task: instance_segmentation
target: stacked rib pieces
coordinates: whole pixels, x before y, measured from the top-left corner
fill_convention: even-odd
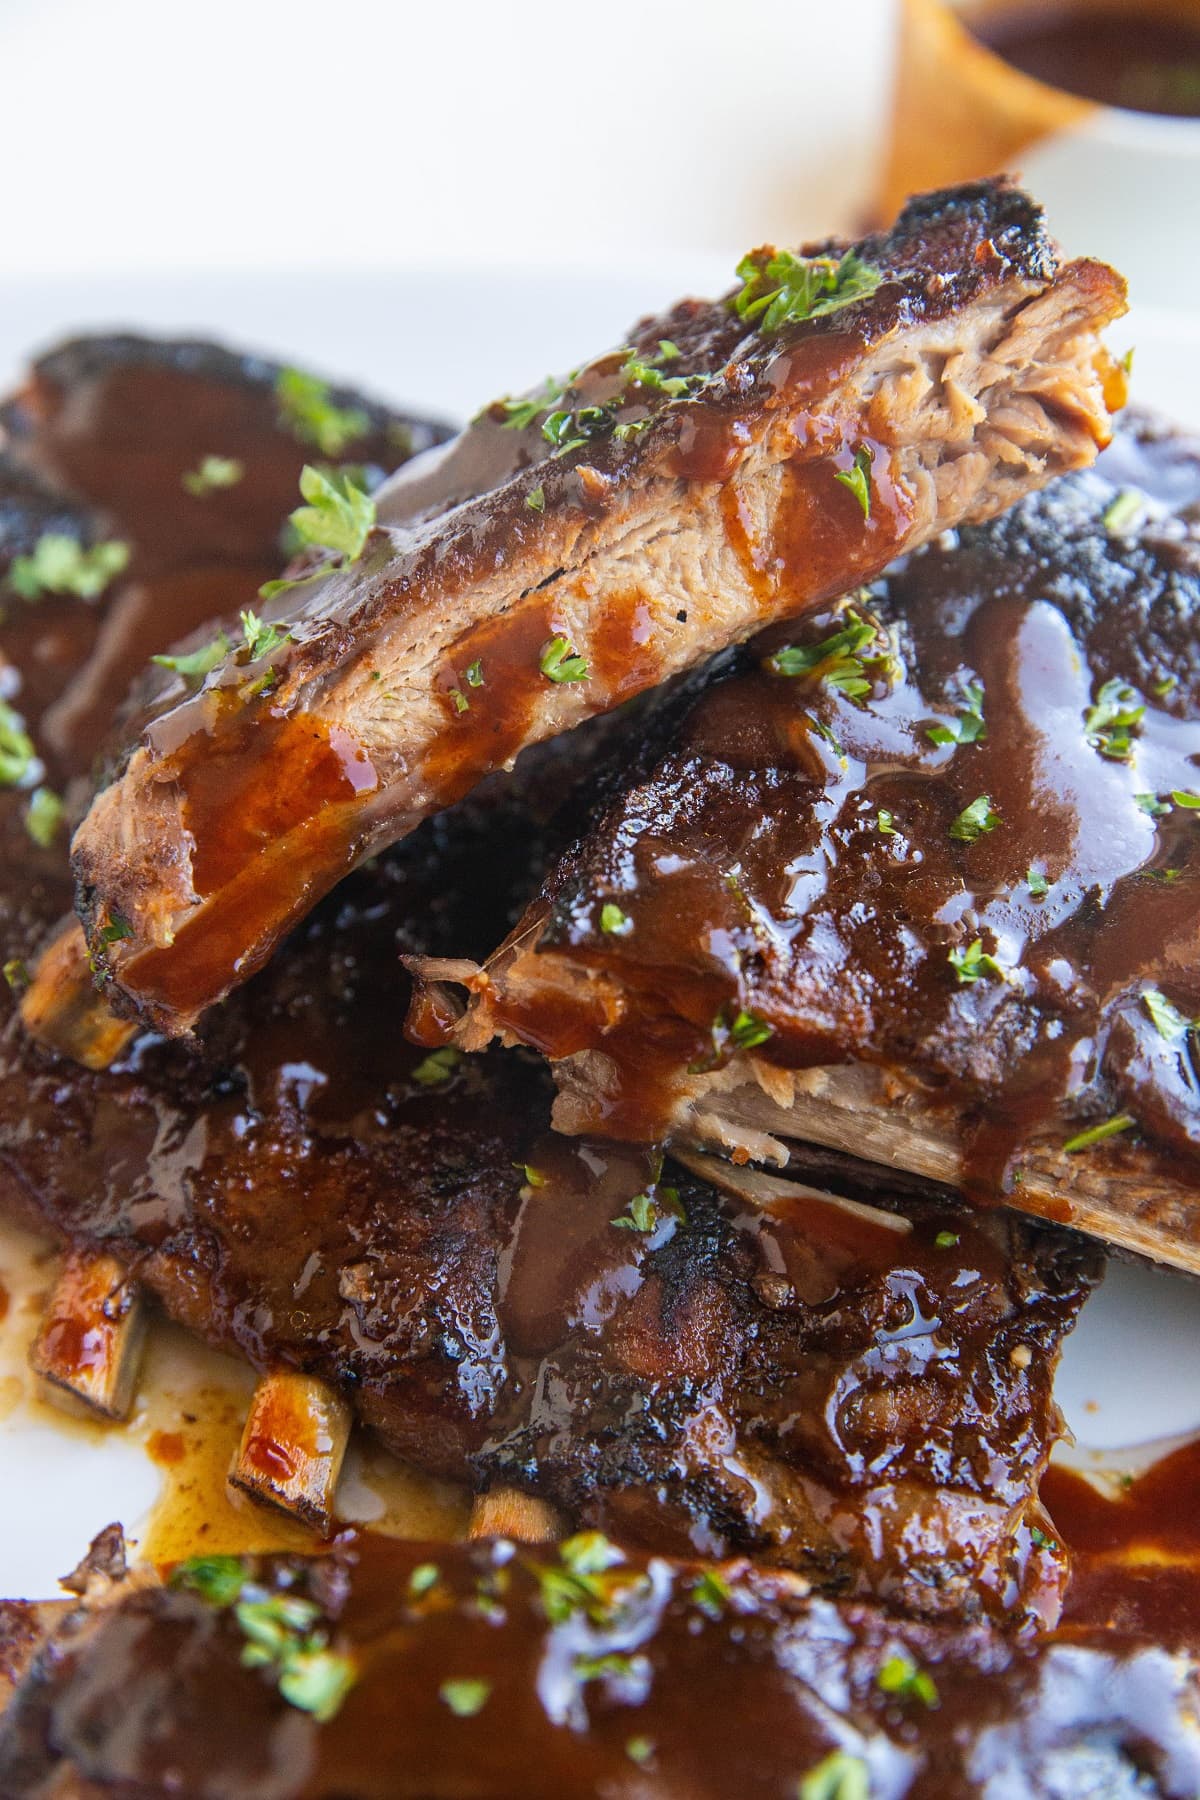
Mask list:
[[[5,957],[17,992],[0,1065],[0,1201],[67,1249],[33,1354],[42,1376],[115,1418],[128,1408],[151,1304],[261,1371],[233,1482],[330,1534],[341,1454],[354,1418],[417,1467],[474,1489],[476,1549],[408,1550],[342,1535],[323,1559],[184,1565],[167,1588],[130,1583],[110,1542],[81,1574],[84,1603],[53,1623],[10,1614],[11,1657],[33,1656],[0,1734],[0,1791],[246,1792],[269,1757],[278,1794],[601,1792],[972,1794],[1069,1764],[1070,1778],[1195,1786],[1191,1645],[1060,1621],[1071,1561],[1037,1494],[1060,1424],[1051,1389],[1059,1345],[1100,1271],[1100,1252],[1047,1217],[1186,1261],[1190,1146],[1188,938],[1195,659],[1185,451],[1142,426],[1111,475],[1084,475],[1123,386],[1096,333],[1122,307],[1119,281],[1094,263],[1058,268],[1033,204],[1000,185],[915,202],[889,235],[793,257],[757,252],[728,303],[684,303],[559,385],[488,408],[461,437],[379,481],[440,432],[295,373],[196,347],[86,341],[44,360],[6,414],[4,645],[17,773],[3,797]],[[695,1720],[716,1680],[762,1747],[735,1760]],[[306,458],[298,555],[269,599],[258,598]],[[1131,881],[1161,915],[1150,943],[1118,927]],[[57,795],[71,814],[80,924],[61,926],[71,899]],[[1101,1146],[1086,1179],[1054,1128]],[[965,1182],[1044,1216],[972,1206]],[[1103,1040],[1089,1086],[1071,1049]],[[236,1719],[219,1752],[198,1719]]]

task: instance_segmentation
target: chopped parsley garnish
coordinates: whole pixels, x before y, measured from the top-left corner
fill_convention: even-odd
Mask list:
[[[862,446],[856,452],[850,470],[835,471],[835,479],[848,488],[858,502],[865,520],[870,518],[871,502],[871,474],[873,454],[869,448]]]
[[[545,505],[544,489],[540,484],[530,492],[526,497],[525,503],[526,507],[540,514],[544,511]]]
[[[707,383],[708,378],[704,373],[687,376],[662,374],[662,365],[679,359],[680,353],[677,346],[667,340],[660,340],[657,356],[642,358],[631,350],[621,370],[628,386],[664,393],[671,399],[681,398]]]
[[[1085,716],[1084,731],[1087,741],[1108,759],[1129,761],[1133,751],[1131,735],[1140,725],[1146,708],[1134,688],[1117,677],[1103,683],[1094,703]]]
[[[291,1705],[325,1723],[336,1714],[356,1678],[353,1659],[330,1649],[325,1631],[319,1626],[320,1610],[311,1600],[292,1594],[264,1594],[248,1576],[240,1559],[230,1556],[197,1557],[179,1565],[171,1575],[171,1585],[197,1593],[206,1603],[222,1609],[231,1607],[246,1641],[240,1658],[245,1667],[267,1669],[275,1678],[282,1697]]]
[[[612,1226],[648,1234],[653,1232],[665,1218],[672,1218],[683,1225],[687,1223],[686,1212],[675,1187],[652,1185],[647,1191],[637,1194],[629,1201],[628,1213],[612,1218]]]
[[[965,948],[952,949],[947,956],[960,984],[971,984],[983,978],[1006,979],[1006,972],[1001,964],[989,953],[984,951],[981,938],[976,938]]]
[[[415,1598],[419,1598],[431,1590],[440,1579],[440,1570],[436,1564],[427,1562],[419,1564],[411,1571],[408,1584],[409,1593]]]
[[[1194,1022],[1181,1013],[1161,992],[1154,988],[1142,991],[1141,1000],[1160,1036],[1169,1043],[1177,1042],[1186,1036],[1189,1031],[1194,1029]]]
[[[955,840],[970,844],[975,842],[983,835],[992,831],[999,822],[1000,816],[988,795],[984,794],[979,796],[955,818],[949,829],[950,836]]]
[[[1172,790],[1171,798],[1175,805],[1188,810],[1195,810],[1200,809],[1200,795],[1190,791]]]
[[[370,428],[370,417],[361,407],[341,408],[331,401],[329,384],[306,372],[293,368],[284,368],[276,379],[275,392],[280,408],[280,421],[296,437],[315,446],[327,457],[339,458],[350,444],[366,436]]]
[[[8,585],[25,600],[33,601],[45,594],[68,594],[85,599],[96,599],[127,566],[130,554],[128,545],[119,541],[104,541],[86,549],[74,538],[60,533],[46,533],[39,538],[32,553],[15,557],[8,572]]]
[[[850,249],[839,260],[829,256],[806,258],[789,251],[756,251],[745,256],[735,270],[743,285],[729,303],[738,317],[771,334],[786,326],[829,313],[875,293],[883,274]]]
[[[626,935],[632,928],[632,919],[614,902],[604,902],[600,912],[600,928],[602,932],[612,935]]]
[[[982,741],[987,738],[987,728],[982,709],[985,691],[980,683],[971,681],[965,684],[963,705],[952,724],[938,723],[925,729],[927,737],[936,745],[969,744]]]
[[[198,649],[189,653],[156,655],[151,658],[151,662],[191,681],[201,681],[228,656],[233,647],[231,641],[221,630],[212,641]]]
[[[958,1246],[960,1239],[959,1234],[948,1230],[938,1231],[935,1240],[935,1245],[939,1248],[952,1248]]]
[[[536,394],[518,398],[508,398],[498,403],[506,416],[502,422],[502,428],[520,431],[527,428],[541,412],[545,411],[566,392],[551,377],[547,377],[542,389]]]
[[[1072,1137],[1062,1145],[1065,1153],[1076,1153],[1132,1128],[1137,1124],[1135,1118],[1127,1113],[1121,1113]]]
[[[115,912],[110,915],[109,921],[97,932],[97,941],[103,948],[130,938],[134,935],[132,924],[120,913]]]
[[[582,1683],[611,1679],[625,1682],[645,1680],[650,1670],[649,1662],[645,1657],[620,1653],[607,1653],[599,1655],[581,1654],[575,1657],[572,1665],[575,1676]]]
[[[939,1703],[938,1691],[932,1677],[904,1654],[894,1654],[886,1659],[879,1670],[876,1679],[880,1691],[898,1698],[919,1700],[928,1709],[938,1708]]]
[[[0,786],[18,786],[27,779],[37,760],[33,741],[25,730],[22,718],[7,701],[0,699]]]
[[[1059,1547],[1057,1541],[1051,1538],[1039,1527],[1035,1525],[1030,1528],[1030,1538],[1036,1548],[1057,1551]]]
[[[648,1763],[654,1753],[654,1744],[649,1738],[642,1735],[636,1735],[627,1740],[625,1746],[625,1755],[633,1762],[640,1767]]]
[[[1103,512],[1103,523],[1106,531],[1113,536],[1123,535],[1137,521],[1144,509],[1144,497],[1135,490],[1123,489]]]
[[[624,1566],[624,1554],[599,1531],[584,1531],[569,1538],[560,1545],[558,1565],[532,1565],[538,1582],[542,1609],[550,1623],[558,1625],[579,1614],[597,1625],[613,1625],[627,1601],[647,1588],[646,1576]]]
[[[881,835],[888,836],[896,835],[896,828],[894,816],[891,811],[882,808],[878,810],[876,823],[877,829]]]
[[[444,1681],[439,1688],[439,1695],[445,1705],[459,1718],[471,1718],[480,1713],[490,1698],[493,1684],[483,1678],[457,1678]]]
[[[1027,872],[1026,881],[1029,894],[1035,898],[1042,898],[1046,896],[1049,890],[1050,884],[1045,874],[1031,865]]]
[[[265,623],[252,610],[244,610],[240,614],[247,660],[254,663],[270,654],[282,644],[289,640],[290,634],[286,628],[282,629],[273,623]]]
[[[1135,793],[1134,798],[1135,803],[1141,811],[1151,818],[1156,818],[1169,815],[1172,809],[1169,803],[1162,801],[1153,792]]]
[[[737,1052],[755,1048],[766,1042],[773,1034],[773,1027],[750,1009],[739,1009],[731,1023],[725,1026],[720,1016],[714,1027],[714,1039],[719,1030],[723,1031],[730,1046]]]
[[[569,640],[560,635],[551,639],[543,648],[540,655],[539,666],[542,674],[554,684],[572,683],[588,680],[590,672],[587,661],[576,653]]]
[[[730,1598],[730,1588],[723,1576],[716,1569],[708,1569],[703,1572],[691,1588],[691,1600],[710,1620],[719,1621]]]
[[[467,685],[473,688],[485,686],[482,659],[475,659],[467,668],[465,672],[465,678]]]
[[[423,1086],[432,1087],[448,1081],[462,1058],[462,1052],[453,1046],[445,1046],[431,1052],[410,1071],[411,1078]]]
[[[834,1750],[801,1779],[797,1788],[797,1800],[870,1800],[869,1772],[867,1764],[861,1759],[843,1750]]]
[[[462,715],[470,710],[470,701],[459,687],[452,687],[447,691],[457,714]]]
[[[240,1596],[246,1580],[245,1568],[239,1558],[227,1555],[213,1555],[193,1558],[178,1565],[171,1574],[170,1586],[196,1592],[207,1602],[218,1607],[232,1605]]]
[[[525,1184],[532,1189],[539,1189],[546,1185],[547,1177],[533,1165],[516,1163],[514,1167],[522,1172]]]
[[[556,410],[548,415],[541,427],[542,436],[561,454],[580,447],[590,439],[605,435],[612,430],[615,423],[615,412],[611,406],[593,406],[580,407],[574,411]]]
[[[790,678],[814,674],[838,691],[853,699],[861,699],[872,692],[873,682],[866,670],[890,661],[888,651],[864,658],[861,653],[867,644],[879,638],[878,628],[849,609],[844,616],[847,622],[841,629],[813,645],[785,646],[769,658],[766,666],[771,672]]]
[[[43,848],[49,848],[61,828],[65,814],[64,802],[53,790],[45,786],[41,786],[34,790],[25,813],[26,830],[33,841]]]
[[[1167,698],[1178,685],[1179,678],[1174,673],[1170,673],[1153,684],[1153,692],[1157,698]]]
[[[23,992],[30,984],[30,974],[26,964],[22,958],[9,958],[4,962],[2,971],[7,986],[16,994]]]
[[[305,465],[300,477],[300,492],[309,505],[298,508],[290,515],[291,523],[302,543],[332,550],[353,561],[358,558],[375,523],[376,511],[374,500],[355,483],[346,479],[337,471],[325,473],[311,465]]]
[[[213,455],[205,455],[195,470],[185,472],[181,479],[183,488],[193,497],[204,498],[215,491],[235,486],[244,478],[244,465],[237,459]]]

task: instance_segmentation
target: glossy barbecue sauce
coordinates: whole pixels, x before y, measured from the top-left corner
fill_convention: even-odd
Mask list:
[[[1200,1150],[1200,1090],[1188,1022],[1200,1015],[1200,656],[1200,456],[1148,429],[1121,436],[1098,473],[1071,477],[997,521],[915,554],[874,587],[791,633],[780,629],[755,648],[758,667],[715,684],[686,721],[670,756],[616,804],[490,964],[478,998],[484,1015],[557,1059],[591,1048],[604,1054],[603,1079],[568,1084],[582,1128],[648,1141],[665,1133],[695,1079],[737,1057],[737,1018],[759,1061],[793,1070],[863,1061],[888,1068],[917,1091],[924,1114],[965,1151],[967,1180],[981,1198],[1011,1191],[1026,1157],[1055,1156],[1080,1133],[1118,1118],[1130,1122],[1095,1148],[1096,1164],[1180,1172]],[[851,654],[837,635],[861,627],[867,639]]]
[[[1052,86],[1107,105],[1178,117],[1200,117],[1200,26],[1152,7],[1075,4],[1028,5],[1018,8],[997,7],[970,22],[972,33],[1016,68]]]

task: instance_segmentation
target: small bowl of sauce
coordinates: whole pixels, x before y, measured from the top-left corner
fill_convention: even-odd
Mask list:
[[[893,122],[881,210],[890,218],[908,193],[1000,171],[1017,172],[1046,206],[1050,225],[1068,252],[1101,255],[1122,268],[1139,303],[1200,309],[1200,0],[922,0],[903,0]]]

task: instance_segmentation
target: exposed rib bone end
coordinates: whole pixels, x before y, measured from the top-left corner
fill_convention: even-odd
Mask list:
[[[30,1352],[30,1365],[43,1384],[46,1397],[73,1411],[82,1406],[91,1415],[115,1421],[126,1418],[133,1403],[144,1343],[148,1308],[144,1297],[115,1256],[69,1251],[44,1313],[42,1323]]]
[[[333,1498],[349,1438],[351,1415],[346,1403],[322,1380],[293,1371],[283,1371],[264,1376],[256,1387],[236,1457],[228,1478],[230,1487],[259,1504],[275,1507],[303,1525],[326,1534],[333,1528]]]
[[[477,1496],[474,1502],[468,1529],[469,1539],[502,1537],[525,1543],[545,1543],[558,1541],[565,1534],[558,1510],[545,1501],[512,1487],[499,1487]]]
[[[102,991],[95,987],[87,944],[80,924],[75,920],[45,948],[19,1007],[26,1030],[38,1042],[94,1070],[108,1068],[135,1034],[137,1026],[113,1014]]]

